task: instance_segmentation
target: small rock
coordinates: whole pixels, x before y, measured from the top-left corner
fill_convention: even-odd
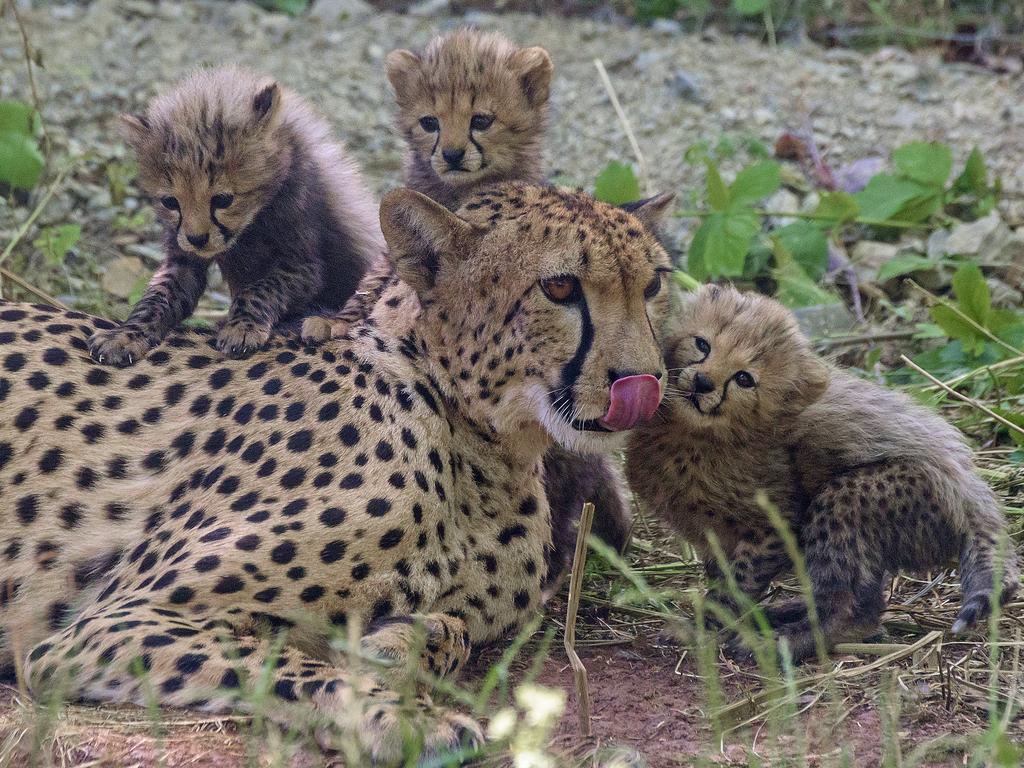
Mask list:
[[[107,264],[101,282],[102,287],[106,292],[121,298],[127,298],[132,292],[141,279],[147,275],[148,271],[140,258],[132,256],[120,256]]]
[[[991,276],[986,278],[986,282],[988,286],[991,298],[992,305],[996,307],[1019,308],[1024,298],[1020,290],[1011,286],[998,277]]]
[[[765,210],[782,213],[789,212],[795,213],[801,211],[801,206],[799,198],[791,191],[783,187],[776,191],[765,203]],[[796,221],[793,217],[780,216],[775,219],[777,226],[785,226]]]
[[[642,51],[636,58],[634,62],[634,66],[637,71],[641,73],[647,72],[651,66],[665,58],[665,52],[661,51]]]
[[[753,120],[759,125],[767,125],[771,123],[775,120],[775,115],[772,111],[765,108],[756,108],[753,113]]]
[[[676,95],[684,100],[699,104],[705,103],[705,99],[703,95],[702,90],[695,77],[690,73],[682,69],[676,69],[671,76],[671,86]]]
[[[409,7],[407,11],[408,15],[418,17],[427,17],[448,14],[450,5],[449,0],[421,0]]]
[[[1001,251],[1011,237],[1011,231],[1002,220],[998,212],[992,211],[985,217],[974,222],[957,224],[951,231],[946,244],[948,253],[966,256],[974,256],[981,255],[990,256]]]
[[[362,0],[316,0],[308,12],[308,16],[324,24],[336,24],[340,22],[347,22],[368,17],[374,13],[372,6]]]
[[[873,241],[863,240],[856,243],[853,247],[851,255],[851,260],[854,265],[872,268],[876,272],[879,267],[896,256],[901,248],[896,244]]]
[[[677,35],[682,33],[682,26],[679,21],[673,19],[657,18],[651,24],[651,30],[662,34]]]
[[[946,256],[949,252],[948,244],[950,232],[945,229],[937,229],[929,235],[926,247],[926,253],[929,259],[938,259]]]
[[[803,333],[812,338],[819,338],[846,333],[856,328],[857,320],[843,302],[827,304],[796,308],[793,312]]]
[[[144,243],[133,243],[125,246],[124,250],[129,254],[137,257],[154,266],[162,262],[165,256],[164,252],[160,248]]]

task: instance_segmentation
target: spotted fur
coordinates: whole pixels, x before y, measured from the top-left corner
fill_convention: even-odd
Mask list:
[[[756,601],[774,577],[791,567],[782,541],[755,497],[762,490],[795,530],[803,549],[826,642],[861,639],[875,629],[885,605],[882,585],[888,571],[933,569],[959,556],[964,601],[954,628],[959,632],[988,614],[998,571],[1003,602],[1013,595],[1019,583],[1018,555],[1006,537],[1006,523],[993,493],[975,473],[969,448],[955,428],[904,395],[831,368],[814,355],[790,312],[772,299],[709,286],[692,299],[669,333],[667,357],[671,378],[659,419],[633,434],[627,454],[627,475],[635,492],[651,510],[678,529],[706,557],[711,574],[719,573],[706,539],[713,531],[725,552],[740,588]],[[797,659],[815,653],[813,638],[804,611],[791,604],[770,613]]]
[[[165,260],[123,325],[96,334],[89,342],[95,360],[117,366],[134,364],[160,343],[167,333],[192,313],[204,289],[211,260],[218,264],[233,296],[228,316],[217,337],[218,348],[231,357],[244,357],[266,342],[275,323],[314,310],[339,308],[351,295],[368,265],[381,257],[384,246],[370,196],[353,164],[330,135],[329,127],[298,95],[265,78],[233,68],[198,71],[152,102],[144,116],[122,116],[124,134],[138,156],[142,183],[167,227]]]
[[[478,196],[456,216],[421,195],[402,189],[385,196],[380,215],[399,275],[416,291],[422,310],[401,335],[361,324],[345,339],[305,348],[296,340],[275,340],[247,361],[220,359],[212,333],[180,330],[130,370],[98,366],[88,355],[87,338],[111,324],[84,315],[36,305],[0,305],[0,495],[9,502],[0,507],[0,619],[3,661],[21,663],[34,696],[58,688],[72,698],[143,703],[151,689],[161,704],[219,710],[241,707],[252,680],[269,673],[274,712],[293,727],[303,722],[290,705],[310,704],[323,720],[355,730],[371,759],[386,765],[401,761],[400,714],[412,711],[430,755],[481,732],[471,719],[433,704],[424,691],[407,711],[396,691],[395,671],[354,673],[326,642],[331,630],[360,622],[366,651],[401,664],[414,648],[425,647],[420,664],[438,675],[455,674],[473,644],[494,640],[523,623],[539,605],[551,528],[541,477],[541,456],[553,439],[572,449],[607,452],[621,445],[624,436],[587,426],[609,408],[609,370],[634,370],[663,376],[658,329],[666,310],[665,290],[645,297],[645,288],[669,260],[639,219],[573,192],[508,184]],[[539,280],[564,273],[579,276],[583,296],[575,306],[555,304],[539,289]],[[264,673],[278,631],[288,637],[279,659]],[[557,409],[555,392],[573,402],[572,412]]]

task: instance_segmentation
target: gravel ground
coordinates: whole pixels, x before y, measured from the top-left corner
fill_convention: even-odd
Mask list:
[[[88,304],[90,274],[100,280],[106,263],[122,258],[105,285],[107,292],[125,297],[138,269],[143,276],[159,255],[153,226],[125,227],[113,223],[143,205],[130,181],[123,202],[112,204],[106,167],[127,155],[113,128],[118,111],[141,108],[153,94],[196,65],[235,61],[272,74],[309,97],[327,114],[378,192],[399,182],[403,146],[391,129],[391,104],[381,62],[391,48],[422,46],[434,33],[465,21],[502,30],[520,42],[546,46],[556,63],[548,163],[554,175],[587,186],[609,159],[632,159],[630,146],[592,63],[596,57],[604,60],[646,159],[650,190],[676,189],[684,206],[702,184],[702,169],[684,161],[684,149],[699,139],[754,136],[770,146],[783,130],[804,126],[808,115],[821,148],[835,165],[867,155],[884,153],[910,139],[936,139],[953,144],[959,162],[978,144],[1012,195],[1003,212],[1011,226],[1024,223],[1024,173],[1024,77],[998,74],[970,65],[941,63],[936,55],[885,49],[869,54],[807,46],[771,49],[754,41],[711,34],[699,37],[665,29],[614,25],[591,20],[523,15],[411,16],[372,11],[356,0],[318,0],[311,14],[297,18],[266,12],[244,2],[164,2],[99,0],[85,5],[36,4],[24,14],[31,38],[45,64],[38,86],[57,155],[91,153],[45,212],[40,223],[78,222],[84,226],[80,251],[88,252],[92,271],[71,268],[72,279],[36,274],[40,258],[26,247],[22,262],[27,275]],[[18,33],[7,18],[0,32],[0,97],[29,97]],[[29,210],[0,204],[0,240],[6,240]],[[684,238],[687,222],[680,221],[673,237]]]

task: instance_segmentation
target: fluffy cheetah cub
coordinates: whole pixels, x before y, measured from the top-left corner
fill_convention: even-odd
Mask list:
[[[769,298],[713,286],[703,288],[682,311],[668,337],[666,361],[671,375],[659,417],[633,434],[627,454],[627,475],[633,488],[650,509],[675,527],[704,554],[711,575],[717,572],[706,535],[714,532],[732,565],[739,587],[754,600],[761,596],[772,578],[791,566],[782,543],[754,496],[762,490],[792,526],[804,551],[826,643],[863,637],[873,631],[884,609],[883,584],[886,572],[937,567],[958,555],[964,600],[953,629],[960,632],[989,613],[995,575],[1001,572],[1001,599],[1008,600],[1019,584],[1018,558],[1006,537],[1006,525],[994,495],[973,470],[971,454],[958,430],[905,396],[831,368],[814,355],[790,312]],[[812,655],[815,646],[801,600],[767,612],[778,635],[787,637],[796,659]]]
[[[199,70],[153,101],[144,115],[122,115],[122,131],[139,158],[142,187],[155,199],[157,212],[166,227],[165,259],[124,324],[90,338],[90,352],[97,362],[120,366],[136,363],[192,312],[205,288],[209,263],[216,260],[230,288],[233,303],[217,338],[217,347],[230,357],[245,357],[266,342],[275,323],[313,308],[339,308],[353,292],[366,268],[384,248],[374,202],[355,168],[331,138],[328,126],[300,97],[271,80],[240,69]]]

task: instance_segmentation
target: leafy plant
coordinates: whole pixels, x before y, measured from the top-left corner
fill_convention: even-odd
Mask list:
[[[45,163],[39,143],[41,124],[38,113],[29,105],[23,102],[12,100],[0,100],[0,181],[13,188],[29,190],[35,187],[38,182]]]
[[[59,267],[63,264],[65,255],[75,247],[80,240],[81,228],[79,224],[63,224],[44,228],[33,243],[43,254],[48,264]]]
[[[595,197],[604,202],[614,205],[621,205],[628,202],[639,200],[641,196],[640,186],[632,167],[627,163],[612,161],[599,173],[595,183]]]

